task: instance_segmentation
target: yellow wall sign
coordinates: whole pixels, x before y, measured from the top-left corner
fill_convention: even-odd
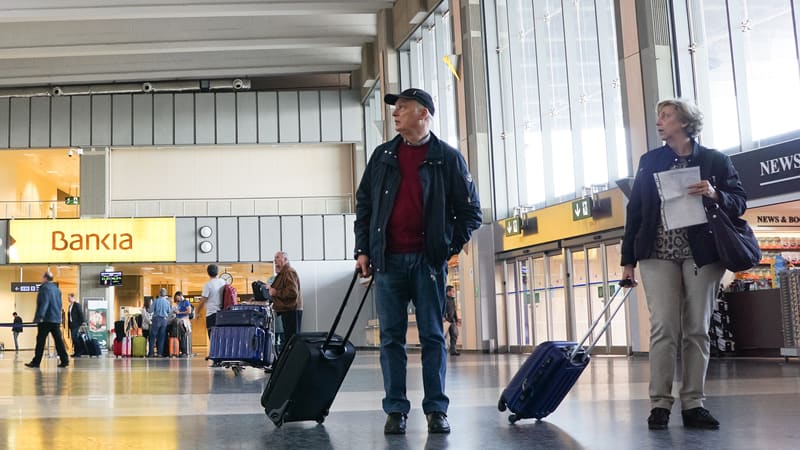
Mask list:
[[[8,254],[10,263],[91,263],[136,262],[174,262],[176,258],[176,227],[174,218],[141,218],[139,219],[67,219],[13,220],[9,221],[9,241]]]

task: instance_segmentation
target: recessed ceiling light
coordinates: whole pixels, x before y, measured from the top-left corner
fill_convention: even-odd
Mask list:
[[[50,174],[58,174],[59,172],[55,170],[48,170],[47,173]]]
[[[24,153],[23,156],[28,157],[34,157],[35,155],[31,153]]]
[[[162,272],[151,272],[152,275],[161,275],[165,273]]]
[[[156,269],[153,267],[142,267],[141,270],[148,271],[152,271]]]

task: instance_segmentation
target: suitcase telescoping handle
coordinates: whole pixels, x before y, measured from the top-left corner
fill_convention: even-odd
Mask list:
[[[360,274],[360,269],[356,268],[341,306],[330,330],[322,347],[323,355],[328,350],[332,341],[335,331],[338,326],[357,280]],[[342,347],[348,341],[354,328],[374,280],[374,274],[368,284],[365,290],[358,308],[354,317],[342,342]]]
[[[632,290],[632,283],[629,279],[619,280],[619,288],[607,303],[601,312],[596,318],[583,337],[573,349],[570,355],[570,360],[572,360],[590,337],[600,321],[606,314],[614,303],[618,296],[623,292],[621,299],[617,304],[610,317],[604,324],[600,331],[583,354],[589,355],[600,339],[604,334],[617,314],[625,303],[626,300]]]

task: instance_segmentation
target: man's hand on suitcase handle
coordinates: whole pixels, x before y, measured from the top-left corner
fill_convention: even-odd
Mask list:
[[[363,254],[359,254],[357,259],[356,268],[360,273],[362,277],[370,277],[372,273],[369,256]]]

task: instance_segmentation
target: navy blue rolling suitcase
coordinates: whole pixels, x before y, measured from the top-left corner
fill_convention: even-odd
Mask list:
[[[269,328],[272,314],[264,307],[260,306],[248,309],[244,309],[236,308],[241,305],[236,305],[230,309],[217,312],[216,321],[215,326],[219,327],[228,326],[255,326],[265,329]]]
[[[273,342],[274,338],[270,330],[254,326],[225,326],[212,328],[211,339],[208,359],[216,363],[228,361],[244,362],[259,366],[270,365],[273,359]]]
[[[539,344],[521,367],[503,392],[498,403],[498,409],[502,412],[508,408],[512,413],[508,420],[512,424],[521,419],[534,418],[538,420],[547,416],[557,408],[590,362],[590,352],[605,332],[631,292],[629,280],[622,280],[619,287],[580,342],[564,341],[550,341]],[[584,349],[584,344],[615,301],[621,293],[623,293],[613,312],[588,348]]]

